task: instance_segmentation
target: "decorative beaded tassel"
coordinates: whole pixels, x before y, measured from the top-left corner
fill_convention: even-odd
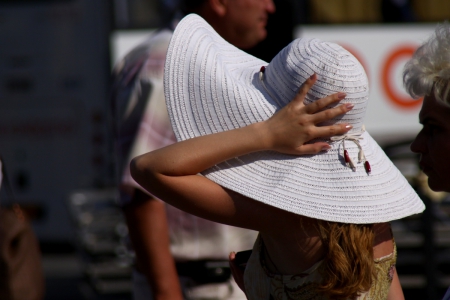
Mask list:
[[[349,136],[344,136],[342,139],[342,143],[344,151],[344,159],[346,164],[354,171],[356,171],[356,167],[348,152],[345,147],[345,140],[347,139],[354,142],[358,147],[359,148],[358,157],[358,163],[360,163],[364,160],[364,166],[365,170],[369,175],[371,171],[371,167],[370,164],[366,159],[363,151],[362,148],[357,140],[353,138],[347,137]],[[332,138],[332,140],[337,140],[337,138]]]
[[[359,143],[357,144],[360,150],[358,154],[358,162],[360,162],[364,161],[364,167],[367,173],[370,173],[371,171],[371,167],[369,162],[367,161],[361,146],[360,147]]]
[[[354,171],[356,171],[356,167],[349,155],[347,150],[345,148],[345,138],[343,141],[344,154],[344,158],[347,165]]]

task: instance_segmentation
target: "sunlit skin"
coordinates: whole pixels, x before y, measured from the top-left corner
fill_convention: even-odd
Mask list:
[[[419,115],[419,120],[423,127],[411,145],[411,150],[416,153],[420,153],[420,166],[423,171],[428,177],[428,183],[431,189],[438,191],[443,191],[450,192],[450,107],[436,100],[433,94],[425,97],[422,108]]]

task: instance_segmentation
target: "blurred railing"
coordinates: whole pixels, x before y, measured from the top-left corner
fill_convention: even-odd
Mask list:
[[[126,225],[120,208],[117,204],[117,189],[103,189],[101,190],[81,190],[71,193],[68,200],[68,205],[77,233],[77,244],[83,263],[84,278],[96,292],[101,295],[124,294],[131,294],[131,281],[132,267],[134,260],[134,253],[128,250],[128,230]]]

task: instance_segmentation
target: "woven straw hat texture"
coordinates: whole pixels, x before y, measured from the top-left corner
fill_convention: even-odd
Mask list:
[[[332,149],[316,155],[292,156],[270,151],[262,151],[231,159],[202,172],[203,175],[224,187],[266,204],[294,213],[323,220],[347,223],[376,223],[390,221],[422,212],[425,206],[407,181],[368,133],[362,131],[369,93],[367,78],[363,68],[354,56],[338,45],[314,39],[297,39],[281,51],[269,64],[238,49],[221,38],[207,22],[197,15],[192,14],[185,17],[178,25],[171,40],[166,61],[164,85],[167,107],[175,134],[179,141],[191,138],[241,127],[268,119],[278,110],[291,101],[301,84],[315,72],[319,78],[306,97],[305,104],[340,91],[347,92],[345,103],[354,103],[354,109],[345,115],[334,119],[325,124],[346,122],[352,124],[354,128],[348,133],[360,136],[359,142],[372,171],[367,173],[362,163],[357,163],[359,149],[355,142],[345,140],[345,147],[357,166],[353,171],[344,161],[342,141],[330,141]],[[260,66],[267,66],[262,82],[259,77]]]

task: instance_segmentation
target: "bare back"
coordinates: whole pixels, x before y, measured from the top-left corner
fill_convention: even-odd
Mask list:
[[[260,232],[262,238],[270,260],[267,265],[273,272],[281,274],[296,274],[309,268],[325,257],[325,251],[317,227],[316,220],[287,213],[286,216],[282,217],[277,232]],[[389,223],[374,224],[375,237],[374,242],[374,259],[380,258],[388,255],[392,253],[394,249],[393,239]]]
[[[239,219],[244,219],[245,227],[259,231],[269,258],[268,266],[274,273],[285,274],[296,274],[311,267],[317,262],[324,258],[325,252],[318,230],[317,220],[288,212],[263,204],[238,194],[229,191],[237,205],[237,216],[242,215]],[[394,248],[392,234],[389,223],[380,223],[374,225],[375,236],[374,243],[374,259],[386,256],[392,253]],[[239,224],[230,224],[237,226],[243,225],[240,221]],[[250,206],[251,210],[246,209]]]

